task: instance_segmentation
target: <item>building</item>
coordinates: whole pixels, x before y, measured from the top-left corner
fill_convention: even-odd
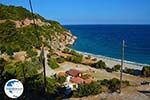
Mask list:
[[[68,70],[70,71],[66,71],[66,74],[73,77],[78,77],[79,76],[81,72],[79,70],[73,69]]]

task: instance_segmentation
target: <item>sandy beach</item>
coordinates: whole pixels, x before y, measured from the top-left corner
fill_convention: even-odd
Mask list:
[[[96,57],[97,61],[99,60],[103,60],[106,64],[106,66],[112,68],[114,65],[121,64],[121,60],[120,59],[116,59],[108,57],[97,55],[99,56],[88,53],[81,52],[77,51],[79,53],[83,55],[85,56],[83,57],[86,57],[90,55],[91,57],[91,59],[95,59]],[[146,64],[144,64],[133,62],[132,62],[124,60],[123,70],[126,66],[128,68],[142,70],[143,66],[150,66]]]

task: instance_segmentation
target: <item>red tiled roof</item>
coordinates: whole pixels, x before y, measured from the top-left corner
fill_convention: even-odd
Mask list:
[[[85,79],[84,82],[85,84],[89,84],[94,80],[90,79]]]
[[[65,73],[69,74],[68,75],[76,77],[81,73],[79,70],[73,69],[71,69]]]
[[[70,81],[73,83],[75,83],[79,84],[84,82],[84,80],[82,78],[78,77],[73,77],[73,79],[72,77]]]

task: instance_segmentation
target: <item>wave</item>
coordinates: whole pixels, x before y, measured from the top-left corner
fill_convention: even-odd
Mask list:
[[[92,53],[84,52],[76,50],[75,51],[77,52],[84,55],[88,55],[98,58],[102,58],[107,60],[111,60],[119,62],[121,62],[121,59],[114,58],[106,56],[93,54]],[[126,60],[124,60],[125,63],[139,66],[141,67],[146,66],[150,66],[149,64],[140,63]]]

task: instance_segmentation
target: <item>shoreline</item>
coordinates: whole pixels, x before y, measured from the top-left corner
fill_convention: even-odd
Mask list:
[[[90,55],[92,58],[96,58],[98,60],[103,60],[106,64],[107,66],[112,68],[114,65],[119,64],[121,63],[121,59],[118,59],[105,56],[101,55],[96,55],[91,53],[83,52],[76,50],[75,51],[77,52],[85,56],[86,56]],[[142,70],[143,66],[149,66],[149,64],[144,64],[130,61],[124,60],[124,69],[125,67],[135,69]]]

